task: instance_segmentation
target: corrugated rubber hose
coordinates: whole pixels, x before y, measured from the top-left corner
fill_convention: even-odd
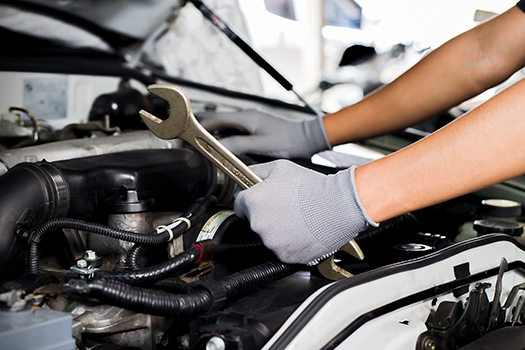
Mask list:
[[[237,272],[214,283],[202,283],[198,289],[189,294],[173,294],[136,287],[117,281],[109,280],[104,278],[91,280],[81,279],[71,280],[63,285],[63,292],[77,294],[96,298],[103,302],[135,311],[149,314],[162,316],[195,315],[205,313],[213,308],[217,309],[221,307],[227,299],[243,292],[258,288],[283,278],[295,272],[297,267],[276,261],[271,261],[261,265]]]

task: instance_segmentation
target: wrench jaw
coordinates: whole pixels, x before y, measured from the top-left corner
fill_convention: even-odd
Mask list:
[[[335,264],[334,255],[332,255],[324,260],[320,262],[317,266],[319,272],[326,278],[334,281],[348,278],[354,275]],[[365,257],[363,252],[353,238],[352,240],[340,249],[340,251],[343,251],[360,260],[363,260]]]
[[[165,121],[159,118],[144,110],[139,110],[139,114],[146,125],[156,136],[162,139],[171,139],[171,137],[170,137],[161,131],[156,129],[158,126],[162,126],[163,125]]]
[[[177,86],[169,84],[155,84],[148,86],[148,91],[160,97],[168,102],[170,107],[170,112],[169,116],[166,120],[162,120],[142,109],[139,113],[148,128],[159,138],[169,140],[169,139],[180,138],[191,115],[191,107],[189,99],[185,92]]]

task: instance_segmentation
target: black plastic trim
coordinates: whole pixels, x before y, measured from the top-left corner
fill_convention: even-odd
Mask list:
[[[4,4],[15,7],[43,14],[65,22],[72,25],[83,29],[97,36],[115,48],[127,46],[138,42],[140,39],[110,30],[104,28],[90,21],[78,16],[57,9],[42,5],[22,0],[15,1],[11,0],[0,0],[0,4]]]

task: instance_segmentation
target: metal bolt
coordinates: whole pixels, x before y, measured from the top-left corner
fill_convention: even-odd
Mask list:
[[[210,338],[206,345],[206,350],[224,350],[226,349],[226,345],[223,339],[219,337],[215,336],[214,336]]]
[[[95,251],[93,250],[87,250],[84,255],[84,258],[89,260],[93,260],[97,259],[97,255]]]
[[[434,340],[429,337],[428,337],[424,340],[423,345],[423,349],[426,350],[434,350],[436,349],[436,345],[434,341]]]
[[[117,264],[118,266],[123,267],[127,266],[128,263],[127,258],[123,257],[118,259]]]
[[[82,259],[81,259],[77,261],[77,267],[82,268],[83,268],[87,267],[87,263],[86,260]]]
[[[159,345],[162,341],[162,340],[164,333],[159,331],[160,332],[155,333],[154,338],[154,343],[155,345]]]
[[[189,338],[189,334],[184,334],[178,338],[179,346],[180,349],[189,349],[190,345]]]

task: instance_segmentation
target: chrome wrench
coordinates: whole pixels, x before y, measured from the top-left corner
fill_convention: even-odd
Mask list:
[[[148,86],[148,90],[152,93],[166,100],[170,106],[170,112],[169,117],[165,120],[160,119],[146,111],[142,109],[139,113],[147,126],[159,138],[167,140],[177,138],[184,140],[190,144],[201,153],[243,189],[249,188],[262,181],[255,173],[202,127],[192,112],[189,99],[185,92],[179,87],[171,84],[154,84]]]

